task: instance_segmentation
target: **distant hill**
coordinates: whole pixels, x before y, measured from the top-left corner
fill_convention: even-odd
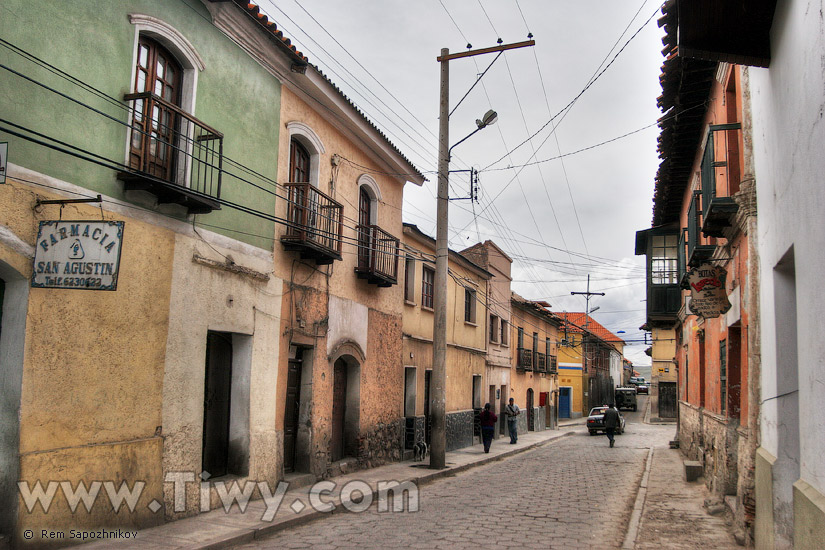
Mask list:
[[[640,376],[644,377],[646,381],[650,381],[652,377],[651,374],[651,366],[640,366],[634,365],[634,370],[638,372]]]

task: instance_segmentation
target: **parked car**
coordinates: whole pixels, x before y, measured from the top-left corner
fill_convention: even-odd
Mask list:
[[[587,419],[587,427],[590,435],[596,435],[597,431],[605,432],[603,418],[605,410],[609,407],[606,406],[592,408]],[[622,414],[619,411],[619,418],[620,422],[619,425],[615,431],[615,434],[620,435],[624,432],[625,426],[625,420]]]
[[[631,376],[629,382],[629,384],[635,386],[639,384],[645,384],[646,382],[644,377],[638,376]]]
[[[636,389],[638,394],[648,394],[649,392],[648,385],[645,383],[640,383],[642,384],[637,384]]]
[[[628,409],[635,411],[637,410],[637,387],[633,386],[628,387],[617,387],[615,390],[615,402],[617,410]]]

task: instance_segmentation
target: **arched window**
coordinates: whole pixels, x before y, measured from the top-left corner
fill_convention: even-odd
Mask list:
[[[134,93],[150,92],[163,101],[136,100],[133,115],[129,162],[131,168],[140,170],[170,182],[175,170],[176,150],[178,145],[176,136],[180,122],[176,113],[170,106],[180,107],[182,72],[181,66],[170,52],[156,41],[146,36],[140,36],[136,64],[134,87]]]
[[[307,150],[297,139],[293,138],[290,142],[290,155],[289,182],[294,183],[310,183],[310,155]]]

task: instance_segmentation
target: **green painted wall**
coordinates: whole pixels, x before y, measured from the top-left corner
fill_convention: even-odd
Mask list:
[[[209,11],[197,0],[141,0],[110,2],[87,0],[3,0],[0,10],[0,38],[100,90],[109,101],[70,82],[12,51],[7,44],[0,43],[1,64],[99,110],[95,113],[0,67],[0,120],[0,126],[10,127],[9,122],[40,132],[116,162],[125,162],[128,112],[114,102],[130,91],[136,30],[127,17],[131,12],[160,18],[183,34],[201,56],[206,67],[198,76],[195,116],[224,134],[224,155],[274,181],[277,173],[280,96],[280,83],[212,25]],[[0,131],[0,141],[9,141],[10,162],[125,201],[122,183],[115,178],[115,171],[60,153]],[[197,216],[197,222],[207,228],[266,249],[272,249],[273,223],[223,206],[223,210]],[[276,197],[224,173],[221,198],[273,214]],[[274,186],[262,178],[246,174],[224,161],[224,169],[274,191]]]

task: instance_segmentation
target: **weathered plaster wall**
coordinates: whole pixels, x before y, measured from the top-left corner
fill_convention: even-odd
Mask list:
[[[266,251],[220,238],[202,231],[205,241],[178,234],[175,239],[168,335],[165,351],[166,368],[163,380],[163,410],[162,433],[164,437],[163,467],[165,472],[193,472],[198,475],[202,469],[204,379],[207,336],[209,330],[246,336],[251,348],[245,351],[240,342],[233,341],[233,372],[244,370],[249,378],[233,381],[232,400],[244,399],[245,409],[233,410],[229,419],[234,423],[241,422],[248,439],[241,442],[248,457],[248,479],[273,482],[279,480],[278,448],[279,438],[275,429],[276,405],[271,397],[277,390],[277,363],[272,359],[278,356],[279,344],[278,337],[282,282],[273,276],[264,281],[259,276],[272,271],[271,257]],[[186,512],[173,512],[174,487],[169,483],[165,488],[166,515],[170,518],[196,514],[200,506],[198,487],[188,483]],[[221,269],[229,257],[234,264],[257,273],[258,277]],[[199,257],[214,261],[218,265],[206,265],[195,260]],[[212,494],[212,505],[218,506],[217,494]]]
[[[163,519],[146,511],[145,505],[160,495],[160,399],[171,264],[171,232],[107,211],[104,217],[125,222],[118,288],[114,292],[28,288],[38,220],[57,219],[59,207],[33,208],[36,197],[61,198],[12,179],[24,170],[12,166],[11,177],[1,189],[4,225],[0,230],[0,258],[6,289],[1,347],[4,397],[2,462],[14,466],[4,470],[2,497],[8,512],[4,519],[14,521],[14,509],[17,505],[16,531],[100,525],[101,520],[114,525],[151,525]],[[48,515],[27,512],[15,486],[18,479],[27,483],[71,480],[74,487],[81,480],[88,485],[94,480],[135,483],[138,479],[147,482],[141,501],[144,509],[134,514],[113,515],[110,507],[96,504],[91,514],[73,515],[59,490]],[[72,205],[63,208],[62,220],[101,218],[101,211],[96,207]]]
[[[819,222],[825,191],[821,183],[825,165],[820,145],[825,141],[825,127],[821,123],[825,94],[820,87],[809,88],[791,85],[800,82],[822,82],[825,77],[822,55],[825,48],[821,2],[809,0],[778,2],[771,31],[771,64],[769,69],[751,69],[753,139],[759,220],[758,238],[760,247],[762,377],[761,446],[777,460],[772,468],[774,508],[773,518],[757,515],[757,522],[771,522],[777,548],[796,543],[794,536],[804,526],[796,524],[793,485],[799,478],[820,494],[825,494],[825,427],[817,416],[806,413],[820,407],[825,371],[825,341],[821,338],[823,298],[817,290],[825,264],[825,232]],[[790,328],[796,329],[795,345],[788,337]],[[789,433],[805,434],[802,438],[787,437]]]

